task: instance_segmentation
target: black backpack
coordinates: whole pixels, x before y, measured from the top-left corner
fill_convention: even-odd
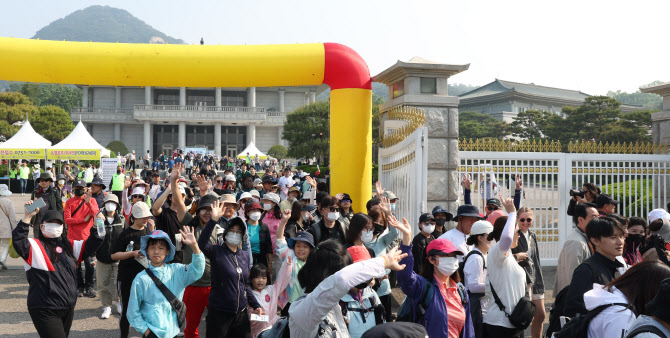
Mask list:
[[[412,300],[409,296],[406,297],[398,310],[396,321],[409,322],[417,323],[423,325],[423,321],[427,309],[430,305],[433,299],[434,287],[432,281],[429,281],[422,277],[425,281],[424,286],[421,293],[421,297],[418,306],[419,313],[415,314],[414,311]],[[467,293],[463,284],[459,282],[457,285],[458,291],[462,304],[466,305],[468,301]]]
[[[560,318],[564,315],[564,310],[566,298],[569,289],[569,285],[565,287],[556,295],[554,303],[550,310],[548,327],[545,333],[545,338],[551,338],[553,333],[557,332],[561,330]],[[582,263],[585,264],[591,265],[586,261]],[[593,272],[593,267],[591,267],[591,268]],[[594,279],[593,275],[591,279]]]
[[[599,314],[608,307],[616,305],[630,308],[630,305],[623,303],[612,303],[598,306],[584,315],[583,314],[579,314],[568,321],[559,331],[554,334],[554,338],[588,338],[588,328],[591,321]]]
[[[633,338],[637,335],[641,333],[652,333],[662,338],[668,338],[668,336],[663,333],[659,328],[653,325],[643,325],[633,330],[628,332],[625,337],[628,338]]]

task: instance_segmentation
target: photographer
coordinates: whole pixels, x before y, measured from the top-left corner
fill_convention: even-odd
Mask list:
[[[575,206],[579,203],[587,203],[585,202],[593,203],[598,196],[600,196],[601,190],[593,183],[583,183],[582,190],[574,189],[570,190],[570,194],[571,198],[567,209],[567,213],[569,216],[573,216]]]

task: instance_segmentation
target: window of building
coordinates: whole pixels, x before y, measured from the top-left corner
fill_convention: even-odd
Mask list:
[[[154,104],[159,105],[179,105],[179,89],[156,89],[154,97]]]
[[[393,98],[396,98],[401,96],[404,95],[404,80],[402,80],[394,84],[393,85]]]
[[[213,90],[187,90],[187,105],[206,106],[215,106],[215,94]]]
[[[240,92],[222,91],[222,106],[242,106],[242,107],[247,105],[247,92]]]
[[[420,77],[420,93],[424,94],[436,94],[436,78],[426,78],[422,77],[421,79]]]

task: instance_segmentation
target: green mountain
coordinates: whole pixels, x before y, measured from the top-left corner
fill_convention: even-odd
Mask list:
[[[80,41],[135,43],[159,43],[166,42],[172,44],[184,44],[183,40],[171,37],[155,29],[125,10],[106,6],[95,5],[71,13],[65,17],[52,22],[38,31],[32,38],[34,39]]]

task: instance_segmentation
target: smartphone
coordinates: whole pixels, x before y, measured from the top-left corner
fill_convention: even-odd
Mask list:
[[[35,209],[45,207],[46,205],[42,198],[40,198],[36,200],[31,204],[26,206],[25,208],[28,213],[32,213]]]

